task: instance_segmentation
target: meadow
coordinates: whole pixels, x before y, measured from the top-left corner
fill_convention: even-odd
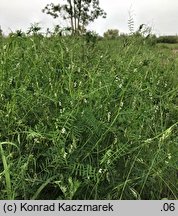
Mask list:
[[[123,37],[113,40],[99,40],[94,42],[79,38],[53,36],[48,38],[37,36],[29,36],[0,38],[0,158],[0,199],[71,199],[75,200],[82,199],[107,199],[138,200],[178,199],[178,53],[175,51],[177,44],[173,45],[157,44],[140,37]]]

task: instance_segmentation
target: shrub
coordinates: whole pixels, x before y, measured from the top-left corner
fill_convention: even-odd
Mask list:
[[[178,36],[175,36],[172,35],[168,36],[161,36],[158,38],[157,39],[157,43],[178,43]]]
[[[92,31],[87,31],[84,35],[86,42],[89,43],[95,44],[99,37],[99,36],[96,32]]]
[[[148,44],[152,45],[156,45],[157,41],[157,38],[155,34],[150,34],[150,36],[149,34],[147,38],[146,36],[146,40]]]
[[[104,34],[104,38],[111,39],[115,39],[119,37],[119,30],[117,29],[108,29]]]

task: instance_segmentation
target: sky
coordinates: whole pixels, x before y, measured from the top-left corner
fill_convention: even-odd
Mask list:
[[[100,0],[100,5],[102,9],[104,9],[107,14],[107,18],[105,19],[100,18],[93,23],[88,26],[88,29],[95,31],[101,35],[109,29],[118,29],[120,33],[128,33],[128,25],[129,13],[131,13],[134,21],[135,30],[137,30],[140,24],[145,24],[152,28],[152,32],[158,35],[173,35],[178,34],[178,0]],[[55,24],[65,25],[61,19],[54,19],[49,15],[45,14],[41,11],[47,4],[52,2],[57,3],[63,2],[63,0],[0,0],[0,26],[4,33],[7,33],[21,29],[23,31],[27,31],[31,24],[38,23],[43,28],[43,32],[45,32],[47,28],[53,29]]]

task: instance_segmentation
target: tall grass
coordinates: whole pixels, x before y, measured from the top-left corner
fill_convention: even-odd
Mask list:
[[[122,38],[115,40],[101,40],[94,44],[87,43],[79,38],[61,37],[41,38],[37,36],[27,37],[1,38],[0,43],[0,133],[0,152],[2,160],[0,164],[0,199],[151,199],[178,199],[178,182],[177,178],[178,168],[178,122],[177,95],[178,91],[177,82],[177,57],[169,50],[160,49],[159,46],[152,46],[143,39],[135,37]]]

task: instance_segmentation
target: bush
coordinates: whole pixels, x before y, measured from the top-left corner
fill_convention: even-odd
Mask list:
[[[178,43],[178,36],[174,36],[170,35],[172,36],[161,36],[158,38],[157,39],[157,43]]]
[[[111,39],[115,39],[119,37],[119,30],[117,29],[108,29],[104,34],[104,38]]]

